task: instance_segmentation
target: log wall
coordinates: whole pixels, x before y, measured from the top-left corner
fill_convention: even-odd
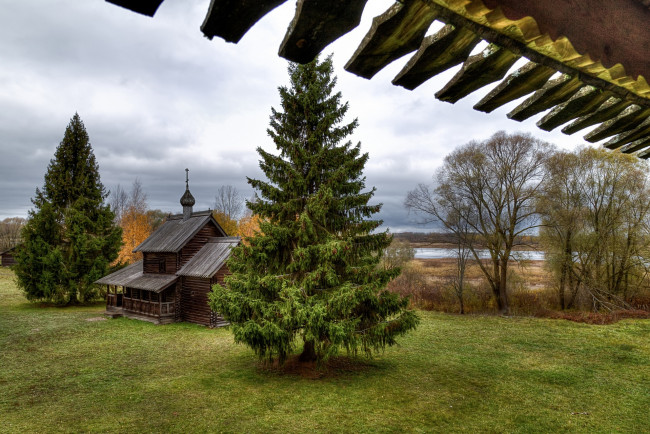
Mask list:
[[[208,295],[211,289],[210,280],[191,277],[182,277],[182,284],[180,301],[181,311],[181,319],[184,321],[210,326],[211,324],[211,310],[208,304]]]
[[[225,277],[232,274],[226,265],[224,264],[218,272],[214,275],[210,281],[211,286],[216,283],[223,285]],[[210,321],[210,327],[220,327],[225,326],[229,324],[222,315],[217,312],[212,311]]]
[[[180,261],[180,267],[186,264],[208,241],[209,237],[216,237],[220,236],[216,226],[212,222],[208,222],[181,250]]]
[[[143,253],[143,273],[164,274],[175,274],[179,267],[176,253]],[[161,271],[159,266],[161,259],[165,264],[165,270]]]
[[[8,252],[7,252],[2,255],[1,256],[1,265],[7,267],[13,266],[16,262],[12,253]]]
[[[211,280],[211,284],[217,283],[222,284],[223,286],[225,277],[232,274],[226,265],[224,264],[213,277]]]

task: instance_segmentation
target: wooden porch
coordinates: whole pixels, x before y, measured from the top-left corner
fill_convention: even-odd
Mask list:
[[[125,292],[117,292],[117,288],[113,288],[113,292],[108,291],[106,297],[106,315],[113,317],[123,316],[129,318],[143,320],[159,324],[165,324],[175,322],[176,311],[173,290],[158,293],[151,291],[141,290],[127,287],[122,290]]]

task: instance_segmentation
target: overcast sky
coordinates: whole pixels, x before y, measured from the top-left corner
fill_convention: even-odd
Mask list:
[[[86,125],[100,169],[101,181],[110,190],[120,184],[128,190],[137,176],[147,193],[149,206],[173,213],[181,212],[179,200],[184,191],[185,168],[190,168],[190,188],[196,200],[195,211],[212,207],[216,189],[221,185],[233,185],[249,198],[253,194],[244,177],[263,178],[258,166],[257,146],[273,152],[274,145],[266,133],[271,107],[279,108],[278,86],[288,84],[287,62],[276,54],[295,9],[295,1],[290,1],[268,14],[235,45],[215,37],[211,42],[200,31],[210,0],[166,0],[152,19],[99,0],[0,0],[0,217],[27,216],[36,187],[42,187],[44,174],[71,118],[77,111]],[[373,201],[385,204],[379,216],[391,231],[424,230],[401,206],[406,192],[421,182],[430,182],[432,174],[451,150],[472,140],[483,140],[499,130],[531,132],[535,136],[563,148],[573,148],[582,142],[581,137],[543,132],[533,125],[541,115],[521,124],[507,119],[505,114],[517,104],[513,102],[489,115],[472,110],[472,106],[495,85],[490,85],[453,105],[436,100],[433,95],[455,74],[459,66],[411,91],[390,84],[410,56],[399,59],[368,81],[342,69],[367,31],[373,17],[384,12],[393,1],[377,0],[368,3],[360,26],[325,49],[324,54],[333,53],[339,91],[350,105],[349,120],[357,116],[360,125],[351,139],[371,155],[365,170],[367,188],[378,188]]]

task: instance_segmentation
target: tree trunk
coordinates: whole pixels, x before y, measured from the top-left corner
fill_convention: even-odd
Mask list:
[[[570,269],[572,265],[572,253],[573,249],[570,241],[572,236],[572,231],[567,231],[566,238],[561,268],[560,277],[560,284],[559,293],[561,310],[565,310],[567,308],[566,304],[565,293],[565,288],[567,284],[567,278],[570,282]]]
[[[509,308],[507,292],[507,260],[502,260],[501,263],[499,286],[498,288],[499,292],[497,300],[498,304],[499,313],[502,315],[509,315]]]
[[[317,356],[315,350],[314,341],[305,341],[302,354],[300,354],[299,359],[300,362],[312,362],[317,360]]]

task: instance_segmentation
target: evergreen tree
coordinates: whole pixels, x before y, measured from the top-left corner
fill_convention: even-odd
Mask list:
[[[114,224],[114,215],[105,201],[107,194],[101,183],[97,164],[84,125],[76,112],[66,129],[64,136],[48,166],[43,189],[37,189],[33,202],[35,209],[30,211],[30,217],[22,232],[23,244],[16,257],[15,271],[18,283],[29,299],[63,303],[87,302],[98,295],[98,287],[92,283],[106,274],[110,263],[116,259],[121,242],[121,229]]]
[[[378,267],[382,252],[392,241],[387,233],[372,233],[382,221],[368,219],[380,210],[381,205],[368,205],[375,189],[363,193],[366,179],[361,175],[369,154],[361,154],[360,145],[340,144],[357,127],[357,120],[342,125],[349,104],[340,102],[341,92],[333,93],[336,81],[332,76],[332,62],[330,57],[320,64],[317,60],[305,65],[290,64],[289,69],[291,88],[279,87],[282,111],[273,109],[268,132],[280,153],[276,155],[257,148],[261,157],[260,166],[269,182],[248,178],[248,182],[257,190],[256,199],[247,205],[260,219],[260,232],[234,249],[229,264],[232,273],[225,286],[214,285],[210,306],[230,321],[236,342],[246,343],[261,357],[285,359],[294,349],[298,336],[304,343],[301,361],[323,361],[343,348],[353,354],[360,349],[368,354],[395,343],[395,338],[416,326],[418,319],[414,312],[406,309],[408,301],[385,289],[386,284],[399,274],[399,269]]]

